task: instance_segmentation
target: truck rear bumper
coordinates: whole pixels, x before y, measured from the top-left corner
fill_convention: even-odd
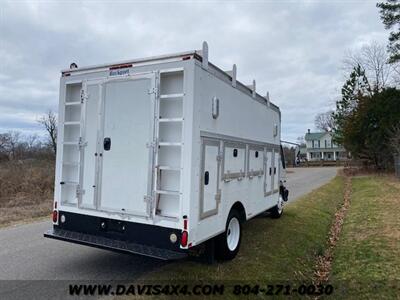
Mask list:
[[[126,241],[112,239],[100,236],[55,228],[44,233],[45,237],[74,243],[109,250],[120,252],[143,255],[163,260],[173,260],[185,258],[188,253],[173,251],[173,250],[157,248],[152,246],[138,244]]]
[[[128,253],[138,254],[165,260],[169,260],[181,258],[187,256],[187,250],[180,248],[181,230],[177,229],[120,220],[69,212],[59,210],[58,215],[59,223],[54,225],[53,229],[48,231],[43,235],[46,237],[104,249]]]

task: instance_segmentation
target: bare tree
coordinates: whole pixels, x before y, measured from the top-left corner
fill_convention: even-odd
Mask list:
[[[56,144],[57,138],[57,118],[55,114],[52,110],[50,110],[38,120],[38,123],[42,125],[45,129],[47,132],[49,136],[49,142],[55,154],[57,149],[57,142]]]
[[[7,148],[9,141],[9,134],[7,133],[2,133],[4,134],[0,134],[0,150],[5,151],[6,147]]]
[[[11,157],[11,159],[16,159],[17,157],[17,151],[19,147],[20,143],[21,133],[17,131],[11,131],[7,134],[9,134],[9,153]]]
[[[393,81],[396,70],[395,66],[388,63],[389,56],[384,45],[381,45],[375,41],[368,45],[364,45],[358,52],[348,51],[343,61],[343,68],[347,76],[353,69],[359,65],[365,72],[368,79],[375,91],[379,91],[390,84]]]
[[[334,123],[333,112],[334,114],[333,110],[331,110],[324,113],[321,113],[317,114],[314,120],[315,127],[320,130],[328,132],[332,131],[334,127],[335,121]]]
[[[36,134],[31,134],[26,137],[26,141],[28,149],[30,150],[34,149],[38,142],[38,135]]]

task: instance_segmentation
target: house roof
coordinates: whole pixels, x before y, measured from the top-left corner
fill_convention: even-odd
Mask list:
[[[306,133],[305,138],[305,140],[317,140],[321,139],[324,135],[328,133],[329,132],[314,132],[312,133]]]

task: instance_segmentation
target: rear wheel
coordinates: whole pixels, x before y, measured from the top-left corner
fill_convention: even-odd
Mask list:
[[[241,241],[241,220],[239,212],[235,210],[231,210],[227,219],[226,228],[225,232],[216,238],[216,258],[220,260],[230,260],[234,258],[237,254],[239,250]]]
[[[281,195],[279,195],[278,204],[270,209],[269,210],[270,214],[272,218],[279,218],[281,217],[283,213],[283,209],[284,201]]]

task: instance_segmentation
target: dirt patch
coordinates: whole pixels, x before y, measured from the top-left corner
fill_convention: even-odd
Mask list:
[[[323,255],[318,256],[317,258],[314,275],[314,281],[317,285],[328,281],[332,266],[333,256],[334,250],[336,246],[339,239],[340,234],[346,213],[350,205],[351,191],[351,176],[345,176],[344,193],[344,200],[342,206],[336,211],[334,221],[329,231],[328,244],[325,251]]]

